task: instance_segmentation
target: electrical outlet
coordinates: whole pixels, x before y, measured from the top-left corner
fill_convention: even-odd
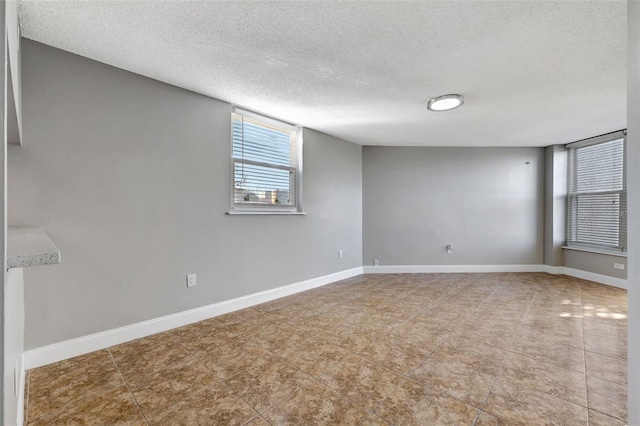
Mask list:
[[[338,258],[343,258],[343,250],[338,250]]]
[[[379,260],[377,259],[375,259],[373,263],[374,263],[374,266],[379,266]]]
[[[196,274],[191,274],[187,275],[187,287],[191,287],[196,286]]]
[[[623,270],[625,269],[625,265],[620,263],[614,263],[614,268],[617,269]]]

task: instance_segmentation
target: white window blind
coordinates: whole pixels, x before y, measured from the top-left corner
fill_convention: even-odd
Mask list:
[[[233,196],[233,207],[260,210],[295,210],[298,205],[298,190],[297,185],[299,180],[298,141],[298,128],[267,118],[237,111],[232,114],[233,164],[234,181]]]
[[[626,190],[624,153],[625,149],[625,133],[618,132],[607,137],[600,137],[590,142],[589,140],[569,145],[568,204],[567,245],[572,246],[585,246],[626,251]]]

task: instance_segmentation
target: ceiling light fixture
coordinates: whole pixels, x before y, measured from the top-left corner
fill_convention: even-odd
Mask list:
[[[429,99],[427,104],[427,108],[431,111],[439,112],[451,110],[459,107],[464,104],[464,99],[462,95],[456,94],[448,94]]]

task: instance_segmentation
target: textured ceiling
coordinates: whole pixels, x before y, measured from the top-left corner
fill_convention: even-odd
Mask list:
[[[23,1],[20,6],[22,36],[86,57],[365,145],[536,146],[564,143],[626,127],[626,1],[501,1],[347,2],[337,1],[249,2],[177,1]],[[456,92],[465,95],[464,107],[445,113],[431,113],[425,108],[429,97]]]

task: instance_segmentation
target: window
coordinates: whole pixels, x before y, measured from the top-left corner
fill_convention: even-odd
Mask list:
[[[233,190],[232,212],[259,213],[263,212],[278,213],[291,213],[298,212],[300,207],[301,161],[301,145],[300,128],[246,111],[236,109],[232,114],[232,134]]]
[[[626,184],[624,160],[626,132],[622,131],[566,145],[569,149],[568,170],[568,207],[567,246],[572,247],[587,247],[599,249],[626,251]]]

